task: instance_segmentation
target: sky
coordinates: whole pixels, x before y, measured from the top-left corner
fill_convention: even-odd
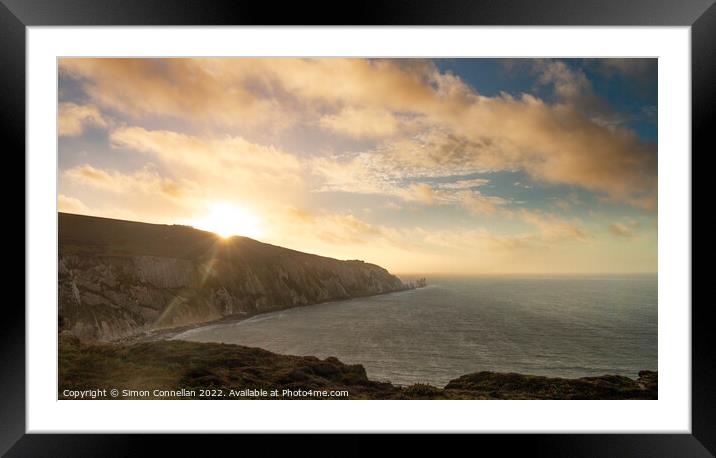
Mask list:
[[[224,235],[243,235],[268,243],[340,259],[363,259],[399,274],[529,274],[652,273],[657,271],[657,59],[296,59],[290,58],[128,59],[63,58],[59,62],[58,123],[58,205],[59,211],[152,223],[185,224]]]

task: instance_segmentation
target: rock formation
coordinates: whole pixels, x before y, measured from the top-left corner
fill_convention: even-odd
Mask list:
[[[202,323],[229,317],[236,317],[322,302],[383,293],[407,289],[401,280],[379,266],[359,261],[343,261],[300,252],[237,236],[227,239],[186,226],[149,224],[60,213],[58,224],[59,253],[58,266],[60,327],[83,339],[113,340],[149,331]]]
[[[161,340],[126,344],[116,343],[81,342],[64,331],[59,337],[59,399],[79,399],[70,395],[78,390],[105,389],[102,399],[118,399],[107,394],[107,388],[147,390],[147,395],[136,399],[156,399],[154,389],[175,391],[191,390],[190,398],[202,398],[201,389],[223,390],[221,399],[277,399],[270,396],[229,396],[230,390],[258,389],[284,391],[345,391],[338,399],[658,399],[658,373],[642,370],[637,379],[613,375],[569,379],[487,372],[468,374],[451,381],[443,388],[425,384],[415,384],[405,387],[371,380],[361,364],[348,365],[333,357],[322,359],[311,356],[280,355],[261,349],[228,344]],[[304,398],[331,399],[322,395],[309,395]]]

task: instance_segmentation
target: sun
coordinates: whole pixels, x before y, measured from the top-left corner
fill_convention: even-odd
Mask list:
[[[246,210],[224,202],[211,204],[209,212],[203,217],[193,220],[190,224],[195,228],[208,231],[213,232],[224,238],[239,235],[254,238],[258,238],[264,236],[260,226],[260,220],[254,215]]]

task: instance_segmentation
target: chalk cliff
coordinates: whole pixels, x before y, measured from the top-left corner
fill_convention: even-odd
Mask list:
[[[60,328],[84,339],[113,340],[149,331],[196,324],[234,316],[242,316],[322,302],[396,291],[407,288],[400,279],[379,266],[358,261],[344,261],[300,252],[259,242],[245,237],[220,238],[214,234],[186,226],[149,224],[59,213],[58,218],[59,259],[58,264]]]

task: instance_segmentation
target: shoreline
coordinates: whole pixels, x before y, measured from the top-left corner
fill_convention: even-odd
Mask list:
[[[335,300],[335,299],[266,311],[256,312],[247,312],[244,314],[238,314],[226,316],[219,319],[199,323],[195,323],[181,326],[144,331],[140,333],[102,342],[109,343],[126,344],[170,340],[174,337],[187,331],[203,327],[221,324],[236,323],[250,319],[259,316],[299,308],[335,302],[340,303],[356,299],[379,296],[398,293],[424,288],[426,286],[413,286],[398,290],[382,292],[380,293],[355,296],[348,298]]]
[[[325,301],[263,311],[252,311],[234,315],[226,316],[213,320],[166,328],[142,331],[138,333],[127,337],[99,342],[117,346],[119,348],[147,344],[159,344],[173,342],[189,342],[205,345],[217,344],[235,346],[240,344],[225,342],[193,340],[192,333],[184,339],[176,339],[179,335],[193,330],[208,329],[210,334],[212,328],[228,329],[240,322],[304,307],[323,304],[328,304],[325,310],[351,300],[401,293],[405,293],[421,288],[409,287],[400,289],[373,294],[356,296],[343,299]],[[578,371],[561,374],[526,368],[514,368],[491,365],[482,365],[488,371],[495,370],[499,372],[490,372],[508,381],[508,376],[531,377],[565,380],[577,380],[582,378],[625,377],[637,380],[640,371],[646,368],[645,372],[655,372],[659,369],[642,366],[632,371],[617,370],[606,368],[598,373],[592,370]],[[416,378],[407,382],[401,379],[395,383],[390,375],[370,380],[379,383],[387,383],[399,388],[405,388],[415,384],[428,384],[432,386],[440,386],[445,383],[442,379],[430,381]],[[257,350],[274,351],[278,355],[295,358],[324,358],[326,354],[313,352],[288,352],[280,349],[268,350],[260,344],[252,348]],[[347,364],[361,365],[362,359],[351,358]],[[350,309],[351,304],[343,304]],[[466,373],[474,369],[466,368]],[[303,311],[296,311],[299,315]]]
[[[214,320],[169,328],[153,330],[123,338],[99,342],[108,344],[125,345],[176,341],[203,344],[214,344],[246,346],[267,351],[276,352],[265,347],[212,340],[174,339],[179,335],[194,330],[211,327],[235,324],[244,321],[301,308],[324,304],[336,304],[336,305],[353,300],[387,295],[406,292],[424,288],[420,287],[407,288],[399,290],[335,300],[331,300],[285,308],[258,312],[248,312],[244,314],[227,316]],[[523,376],[551,378],[570,380],[608,375],[632,378],[637,378],[639,371],[658,372],[658,368],[642,367],[628,371],[605,368],[600,371],[587,369],[580,373],[567,374],[536,370],[517,370],[511,369],[494,372],[492,368],[485,371],[499,374],[510,374]],[[381,378],[374,381],[381,383],[387,383],[404,388],[414,384],[426,384],[435,385],[435,382],[419,380],[399,383],[387,378]],[[278,351],[280,355],[295,357],[324,357],[311,353],[289,353]],[[347,364],[362,364],[361,360],[355,360]]]

